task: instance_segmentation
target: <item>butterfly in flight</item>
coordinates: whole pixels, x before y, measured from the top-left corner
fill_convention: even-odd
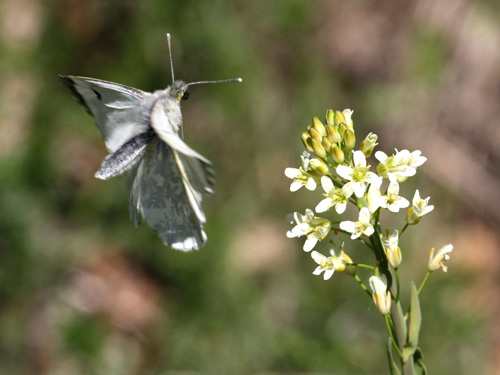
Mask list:
[[[202,197],[213,193],[214,177],[210,161],[188,146],[183,140],[180,101],[189,98],[189,86],[206,83],[231,82],[242,82],[241,78],[214,81],[203,81],[188,83],[174,79],[170,38],[170,34],[167,34],[172,80],[172,85],[163,90],[150,93],[119,84],[91,78],[65,75],[60,75],[60,79],[78,101],[95,120],[109,154],[104,160],[94,177],[105,180],[125,173],[128,189],[130,218],[135,227],[141,223],[141,217],[158,235],[166,245],[178,250],[187,251],[198,249],[205,244],[207,237],[203,229],[206,220],[202,207]]]

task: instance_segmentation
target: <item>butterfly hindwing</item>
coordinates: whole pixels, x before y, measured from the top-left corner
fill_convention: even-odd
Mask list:
[[[133,223],[138,224],[140,213],[149,226],[156,231],[165,244],[179,250],[188,251],[199,248],[205,243],[207,238],[203,229],[204,217],[200,218],[196,211],[198,207],[194,208],[189,197],[190,192],[187,192],[175,156],[175,151],[160,139],[154,138],[148,145],[144,156],[137,166],[129,172],[130,204],[131,216]]]

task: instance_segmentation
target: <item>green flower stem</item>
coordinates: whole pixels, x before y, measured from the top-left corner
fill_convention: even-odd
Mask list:
[[[404,227],[402,229],[399,235],[400,238],[408,227],[409,225],[407,222]]]
[[[371,249],[375,252],[375,249],[372,244],[370,244],[363,239],[359,238],[359,241],[363,243],[365,245]]]
[[[400,292],[400,286],[399,273],[397,268],[395,269],[396,281],[396,287],[397,289],[395,299],[396,302],[399,302]]]
[[[363,290],[368,294],[370,298],[372,298],[372,294],[371,293],[356,273],[354,276],[356,280]]]
[[[386,314],[384,315],[387,327],[393,346],[397,352],[399,357],[401,358],[402,357],[402,353],[398,346],[398,345],[394,336],[394,325],[391,319],[390,318],[390,314]]]
[[[353,266],[367,268],[373,270],[377,269],[376,268],[376,267],[370,265],[355,263],[348,263],[349,266]]]
[[[427,271],[426,276],[425,275],[424,279],[421,284],[418,290],[418,294],[420,294],[420,293],[427,281],[431,273],[431,271]]]

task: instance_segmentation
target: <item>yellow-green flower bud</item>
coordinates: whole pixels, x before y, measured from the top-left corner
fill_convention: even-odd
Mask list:
[[[353,262],[352,260],[347,254],[343,253],[342,252],[342,257],[346,264],[345,267],[344,271],[347,275],[351,276],[355,276],[356,274],[356,266],[350,264],[354,263]]]
[[[345,133],[344,135],[345,147],[350,150],[354,148],[356,141],[356,139],[354,131],[352,128],[348,128]]]
[[[327,125],[333,126],[334,125],[335,117],[335,113],[332,109],[328,109],[325,116]]]
[[[343,137],[344,137],[345,134],[347,130],[348,129],[350,128],[344,123],[340,123],[338,128],[340,136]]]
[[[316,129],[321,136],[322,137],[326,136],[326,131],[325,127],[319,119],[318,117],[313,117],[313,128]]]
[[[329,172],[328,166],[320,159],[315,158],[310,160],[310,164],[311,172],[318,175],[323,176],[328,174]]]
[[[337,127],[342,123],[346,123],[346,119],[344,115],[341,111],[335,111],[335,116],[334,123]]]
[[[407,211],[406,216],[406,221],[408,225],[415,225],[419,223],[421,219],[421,216],[420,216],[415,213],[414,208],[412,205]]]
[[[331,142],[332,143],[340,143],[341,139],[342,139],[337,129],[332,125],[328,124],[326,128],[327,132],[328,138]]]
[[[322,142],[323,147],[324,147],[326,152],[328,153],[330,151],[331,147],[331,143],[327,137],[323,137]]]
[[[330,156],[334,162],[338,164],[342,164],[344,162],[345,158],[345,156],[343,152],[339,146],[335,144],[333,144],[330,151]]]
[[[309,127],[308,130],[311,137],[316,140],[321,141],[322,137],[322,135],[313,127]]]
[[[326,156],[326,152],[323,146],[320,141],[314,138],[312,138],[312,146],[314,150],[314,153],[321,158],[325,158]]]
[[[314,151],[313,147],[312,146],[312,139],[309,133],[307,132],[303,132],[301,138],[304,145],[308,152],[313,153]]]
[[[369,157],[372,153],[375,146],[378,145],[377,140],[378,140],[378,136],[377,135],[370,132],[365,139],[361,142],[360,147],[360,149],[366,157]]]

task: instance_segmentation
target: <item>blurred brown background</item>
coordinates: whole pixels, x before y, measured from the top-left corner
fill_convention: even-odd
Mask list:
[[[302,250],[302,240],[287,240],[285,214],[314,207],[321,197],[320,191],[291,193],[283,169],[298,165],[302,148],[300,135],[313,116],[323,117],[326,109],[353,109],[358,141],[371,131],[379,135],[380,150],[419,149],[429,158],[416,177],[402,186],[402,194],[411,200],[415,187],[437,207],[402,242],[404,283],[423,279],[429,248],[454,243],[448,274],[434,273],[421,297],[423,320],[421,346],[431,374],[500,374],[499,288],[500,162],[500,2],[492,0],[348,1],[197,1],[1,0],[0,15],[0,374],[234,374],[329,373],[344,374],[387,373],[383,319],[352,279],[340,273],[327,282],[311,274],[316,264]],[[93,121],[58,82],[57,74],[83,75],[113,81],[152,92],[171,84],[165,33],[171,32],[175,77],[188,81],[242,77],[243,83],[192,87],[190,100],[183,104],[186,142],[214,162],[217,175],[216,195],[204,200],[209,244],[198,252],[185,254],[166,248],[147,225],[135,229],[130,225],[125,184],[121,178],[103,182],[93,178],[106,152]],[[362,260],[367,250],[349,242],[349,254]]]

